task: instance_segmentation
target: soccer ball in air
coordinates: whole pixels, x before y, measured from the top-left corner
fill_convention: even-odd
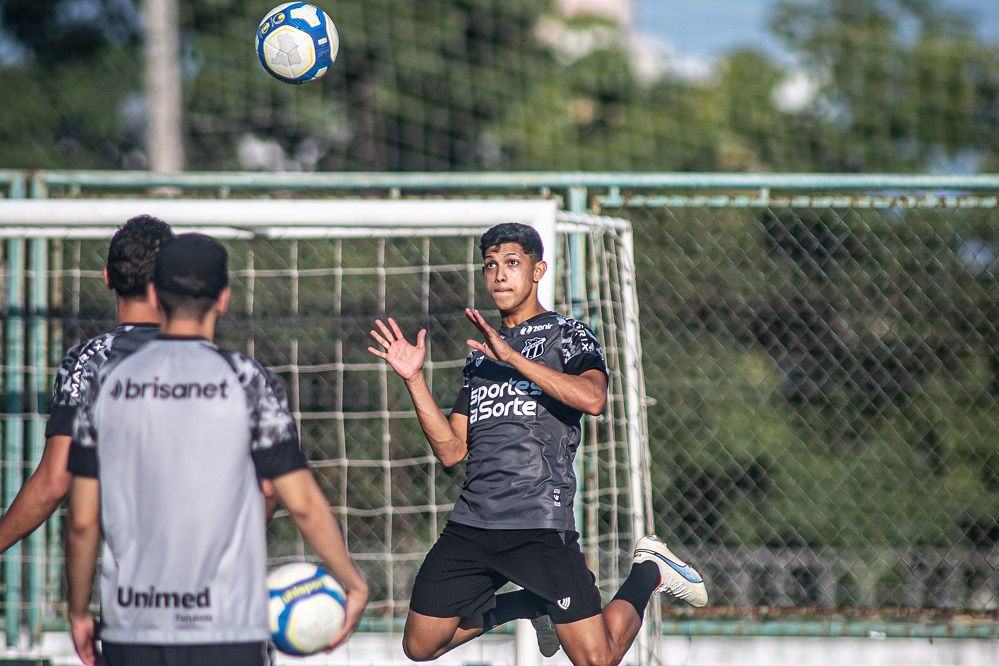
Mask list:
[[[268,574],[267,581],[269,596],[268,612],[270,633],[277,649],[289,655],[308,655],[325,649],[334,637],[342,628],[345,617],[346,592],[339,582],[329,573],[313,564],[305,562],[295,562],[275,568]]]
[[[266,71],[281,81],[298,84],[318,79],[326,73],[336,58],[339,48],[339,37],[334,23],[322,9],[305,2],[289,2],[275,7],[264,18],[257,29],[256,48],[259,60]]]

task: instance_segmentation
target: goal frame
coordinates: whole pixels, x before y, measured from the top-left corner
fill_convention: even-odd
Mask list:
[[[12,279],[5,280],[9,307],[25,306],[24,292],[29,288],[36,308],[47,288],[46,240],[53,239],[107,239],[124,220],[143,213],[168,220],[177,232],[200,231],[224,239],[338,239],[412,236],[476,235],[501,222],[520,222],[534,227],[542,237],[549,263],[559,268],[569,257],[562,257],[558,234],[584,234],[593,229],[612,229],[632,257],[630,223],[625,220],[560,211],[556,199],[223,199],[14,199],[0,200],[0,238],[6,239],[6,255],[19,261],[31,285]],[[624,260],[619,278],[627,288],[622,306],[628,343],[623,347],[622,379],[628,394],[626,415],[632,481],[629,487],[632,516],[631,543],[649,528],[650,489],[646,480],[648,464],[640,342],[638,338],[638,306],[631,260]],[[51,360],[37,349],[45,333],[26,331],[26,321],[16,318],[8,322],[5,355],[8,386],[16,381],[14,369],[30,348],[35,352],[24,366],[36,383],[50,371]],[[11,631],[26,624],[30,643],[40,634],[41,617],[30,597],[25,601],[20,587],[7,587],[5,611],[8,645],[24,643],[25,638]],[[7,553],[3,566],[8,580],[20,579],[24,568],[36,590],[42,581],[32,562],[42,548],[52,555],[52,545],[37,542],[27,541],[28,556],[22,557],[19,545]],[[530,624],[519,623],[517,661],[522,666],[538,662]],[[539,285],[539,298],[545,307],[555,309],[557,270],[548,272]],[[26,435],[16,427],[22,420],[8,410],[6,436],[20,439]],[[44,415],[35,413],[28,419],[35,424],[25,439],[39,439]],[[31,451],[36,465],[42,447],[36,440],[19,451]],[[645,654],[645,631],[636,646]],[[49,386],[35,385],[34,389],[48,392]],[[21,608],[27,608],[27,623],[21,616]],[[37,342],[24,345],[25,335]],[[15,492],[20,484],[5,484]],[[6,474],[18,472],[7,465]],[[7,445],[7,455],[17,451]],[[13,495],[9,492],[5,498],[8,504]]]

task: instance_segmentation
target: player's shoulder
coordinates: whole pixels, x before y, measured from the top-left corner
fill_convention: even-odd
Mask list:
[[[604,355],[602,347],[598,338],[591,328],[584,322],[565,316],[557,315],[557,323],[560,333],[560,346],[564,363],[568,363],[571,359],[585,355],[596,356],[602,359]]]
[[[111,359],[111,351],[116,337],[121,334],[121,326],[83,341],[66,351],[60,363],[55,381],[56,387],[56,403],[75,400],[80,397],[84,380],[88,377],[92,377]]]
[[[117,334],[117,328],[83,341],[72,347],[65,353],[61,365],[65,367],[74,366],[81,367],[92,360],[104,358],[111,347]]]
[[[253,359],[238,351],[214,345],[205,345],[209,350],[223,360],[238,374],[259,372],[263,367]]]
[[[257,360],[239,351],[221,347],[213,347],[215,352],[226,361],[236,375],[243,386],[251,386],[255,384],[273,384],[277,379],[274,373]]]
[[[596,335],[590,326],[579,320],[559,314],[553,313],[555,321],[561,333],[563,338],[587,337],[596,340]]]

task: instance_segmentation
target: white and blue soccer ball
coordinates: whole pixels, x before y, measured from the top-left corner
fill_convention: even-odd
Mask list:
[[[269,600],[268,610],[269,628],[275,646],[283,653],[299,656],[315,653],[325,649],[343,627],[345,616],[346,592],[340,583],[329,573],[313,564],[305,562],[295,562],[275,568],[268,574],[267,581]]]
[[[257,29],[256,48],[258,57],[265,71],[281,81],[297,84],[315,80],[325,75],[336,58],[339,50],[339,36],[333,21],[322,9],[306,2],[288,2],[275,7],[264,18]]]

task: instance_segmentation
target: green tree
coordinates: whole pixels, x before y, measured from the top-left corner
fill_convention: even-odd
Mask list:
[[[139,14],[130,3],[101,0],[79,3],[72,12],[64,0],[5,0],[0,6],[0,26],[7,46],[20,45],[14,56],[0,60],[0,88],[8,92],[0,112],[0,163],[3,167],[52,168],[144,167],[141,83],[142,75],[138,46]]]
[[[182,22],[191,28],[194,69],[187,86],[191,144],[188,154],[193,166],[201,168],[238,166],[234,145],[249,134],[277,142],[289,156],[311,151],[315,157],[309,166],[323,170],[444,170],[477,168],[483,163],[478,140],[488,126],[506,113],[511,101],[532,88],[532,74],[554,66],[550,53],[532,37],[539,18],[550,6],[550,1],[514,0],[498,3],[487,0],[415,1],[378,0],[330,5],[327,9],[339,30],[342,46],[335,67],[320,81],[295,87],[270,79],[255,60],[251,42],[257,22],[274,3],[270,0],[215,0],[189,3]]]
[[[993,159],[999,145],[996,140],[997,100],[999,93],[999,51],[985,46],[973,36],[967,21],[957,14],[945,12],[929,0],[779,0],[771,21],[775,34],[804,58],[806,65],[826,80],[812,113],[837,129],[838,138],[829,147],[832,154],[816,157],[834,170],[924,170],[935,157],[951,158],[965,151],[976,151],[984,160]]]

